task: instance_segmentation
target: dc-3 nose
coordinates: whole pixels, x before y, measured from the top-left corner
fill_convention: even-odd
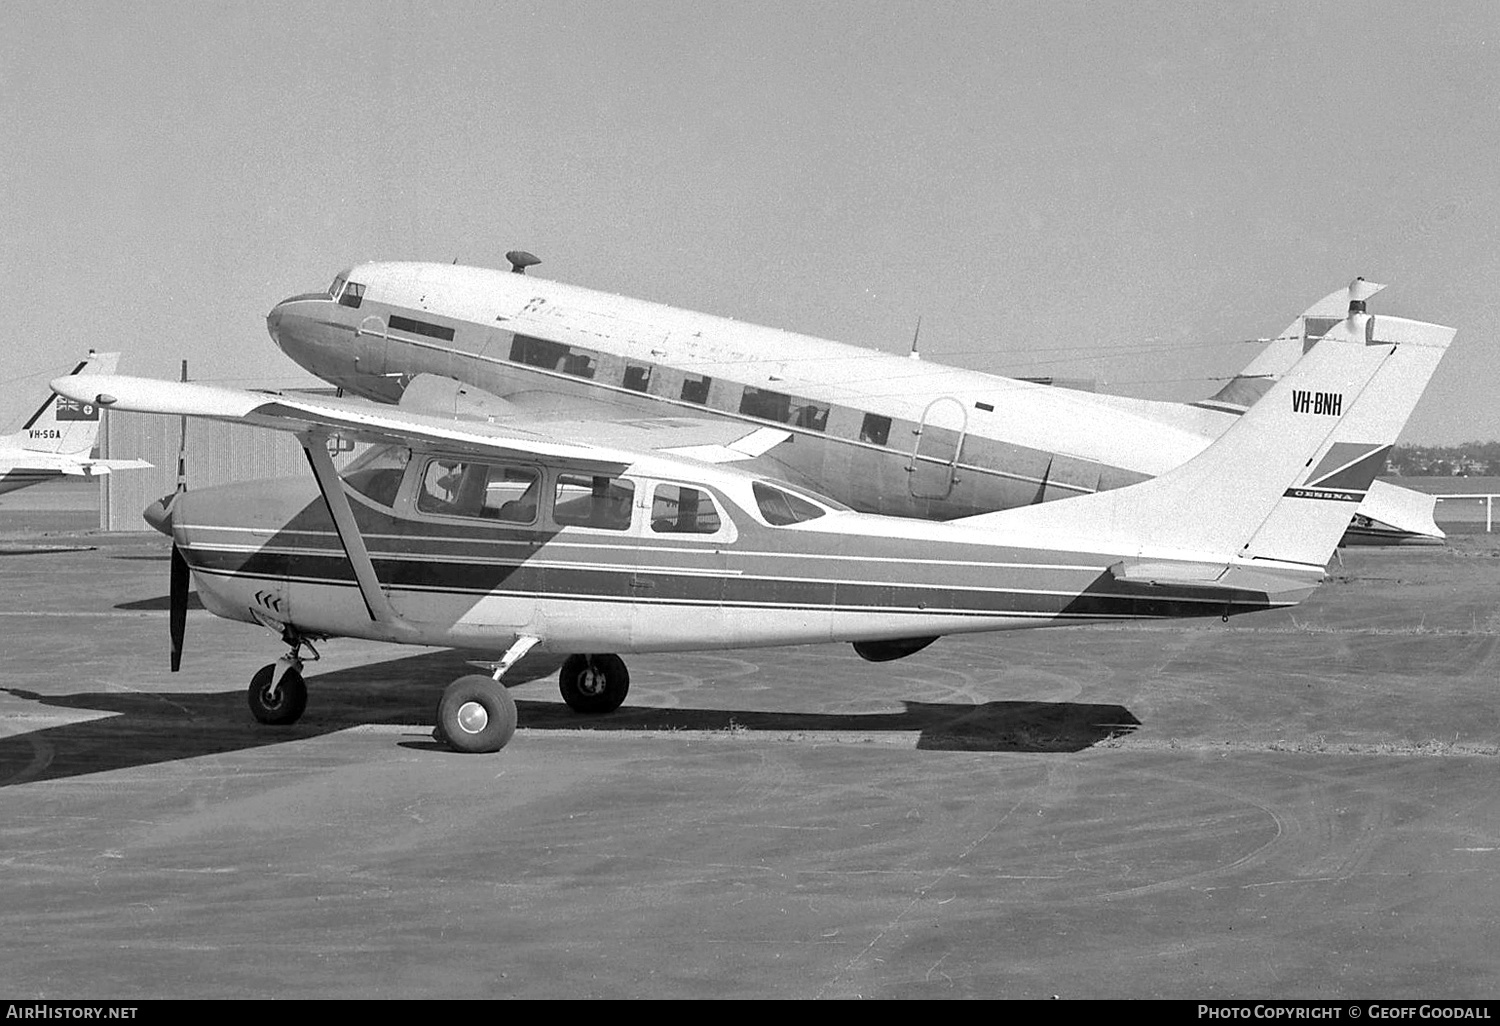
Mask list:
[[[175,492],[167,495],[148,506],[143,512],[143,518],[154,529],[170,537],[173,535],[172,517],[173,506],[180,493]]]

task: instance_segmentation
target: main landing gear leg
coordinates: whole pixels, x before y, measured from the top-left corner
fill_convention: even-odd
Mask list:
[[[309,640],[296,632],[289,626],[284,626],[281,638],[291,647],[289,653],[274,662],[263,667],[252,677],[247,694],[248,702],[252,713],[259,722],[271,725],[289,725],[297,721],[304,712],[307,701],[307,691],[302,672],[304,661],[300,651],[305,645],[314,661],[320,656]]]
[[[513,736],[517,723],[517,710],[513,699],[500,680],[504,673],[541,640],[533,636],[524,636],[517,639],[495,666],[492,675],[474,674],[461,677],[446,688],[438,705],[434,736],[457,751],[467,753],[486,753],[500,751]]]
[[[584,714],[601,714],[614,711],[624,702],[629,688],[629,675],[625,663],[619,656],[611,654],[571,655],[563,664],[559,677],[560,690],[565,703],[575,711]]]

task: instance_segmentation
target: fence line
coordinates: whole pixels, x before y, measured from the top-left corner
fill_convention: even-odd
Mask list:
[[[1486,533],[1492,532],[1493,526],[1493,508],[1495,498],[1500,497],[1500,493],[1450,493],[1448,494],[1438,494],[1431,496],[1438,501],[1451,500],[1484,500],[1486,513]]]

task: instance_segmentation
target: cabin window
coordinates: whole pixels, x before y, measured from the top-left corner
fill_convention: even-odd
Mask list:
[[[863,418],[859,437],[859,441],[882,445],[887,445],[892,422],[891,418],[868,413]]]
[[[753,482],[752,490],[762,517],[773,526],[784,526],[809,521],[824,516],[827,510],[803,497],[761,482]]]
[[[745,386],[738,412],[748,416],[785,423],[791,419],[791,397],[782,393]]]
[[[592,379],[595,375],[598,354],[588,350],[575,348],[548,340],[517,334],[513,339],[510,355],[510,361],[549,370],[558,371],[575,376]]]
[[[372,448],[350,462],[342,475],[343,480],[349,488],[376,503],[388,507],[393,506],[408,460],[408,451],[405,447],[392,445]]]
[[[391,315],[388,319],[389,328],[452,342],[456,333],[453,328],[416,320],[397,315]]]
[[[703,405],[707,405],[712,378],[708,376],[690,374],[685,377],[680,394],[681,399],[685,401]]]
[[[712,497],[702,490],[680,485],[662,484],[657,486],[654,493],[650,524],[653,533],[716,534],[722,527],[722,520]]]
[[[792,423],[797,426],[821,432],[825,431],[830,407],[826,405],[806,400],[794,400],[792,411]]]
[[[639,392],[648,392],[652,371],[652,366],[648,365],[626,364],[623,382],[625,388]]]
[[[551,370],[557,370],[568,355],[568,347],[559,343],[523,335],[516,335],[513,340],[510,355],[510,361]]]
[[[595,356],[585,351],[572,349],[564,360],[562,367],[564,373],[589,379],[595,378]]]
[[[537,499],[540,492],[540,474],[535,468],[504,464],[486,464],[450,459],[433,459],[425,467],[417,498],[417,507],[421,512],[438,515],[478,518],[516,524],[530,524],[536,521]]]
[[[553,521],[560,526],[579,526],[613,530],[625,530],[630,526],[634,489],[632,482],[606,475],[594,475],[567,473],[558,475],[554,496]]]
[[[349,280],[345,285],[338,301],[340,305],[357,309],[361,307],[365,286]]]

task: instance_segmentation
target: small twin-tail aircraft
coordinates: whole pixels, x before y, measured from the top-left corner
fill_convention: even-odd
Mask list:
[[[260,393],[125,377],[63,377],[53,386],[68,397],[110,408],[241,422],[295,434],[306,452],[313,477],[182,492],[147,510],[147,519],[173,537],[173,644],[179,653],[189,573],[206,608],[219,616],[260,624],[278,632],[290,651],[255,674],[248,693],[252,712],[265,723],[291,723],[305,710],[304,649],[334,635],[499,653],[491,674],[464,676],[447,687],[438,706],[436,733],[462,752],[495,751],[511,739],[518,713],[501,677],[527,651],[567,655],[559,677],[563,699],[578,713],[610,713],[625,699],[630,679],[620,654],[847,641],[874,662],[909,656],[943,635],[1121,620],[1234,615],[1294,605],[1310,593],[1455,332],[1435,325],[1406,324],[1392,337],[1372,338],[1368,314],[1352,311],[1209,448],[1176,469],[1136,485],[1049,503],[940,522],[866,514],[735,464],[759,448],[754,441],[621,448],[561,439],[518,428],[342,399]],[[334,434],[375,445],[338,474],[326,446]]]
[[[18,432],[0,437],[0,494],[68,476],[90,477],[115,471],[151,467],[146,461],[137,459],[96,459],[91,457],[100,426],[100,409],[91,401],[76,401],[50,393]],[[91,351],[74,369],[72,375],[97,375],[113,373],[118,363],[119,353],[95,353]]]

